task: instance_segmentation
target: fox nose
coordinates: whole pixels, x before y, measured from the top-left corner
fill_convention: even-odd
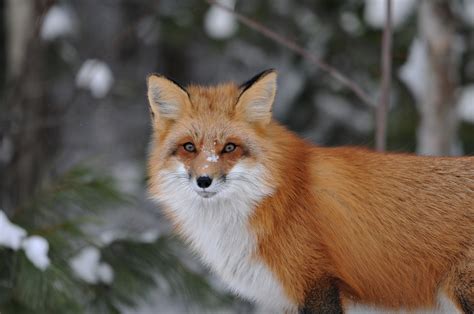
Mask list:
[[[201,176],[197,178],[197,185],[201,188],[205,188],[209,187],[212,183],[212,178],[211,178],[208,176]]]

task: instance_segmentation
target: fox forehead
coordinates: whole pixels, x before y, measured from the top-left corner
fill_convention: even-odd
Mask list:
[[[211,116],[216,119],[218,116],[232,118],[235,112],[235,107],[240,94],[240,89],[235,83],[227,83],[214,86],[205,86],[191,85],[186,87],[190,100],[190,105],[187,111],[182,112],[185,116],[187,114],[196,115]]]
[[[187,138],[194,143],[198,145],[214,145],[223,144],[230,138],[240,138],[244,136],[237,131],[247,126],[244,123],[234,118],[235,108],[240,93],[237,85],[233,83],[228,83],[215,86],[207,86],[191,85],[186,87],[190,101],[188,106],[184,107],[179,116],[175,125],[171,127],[173,130],[173,142],[180,142]]]
[[[156,144],[167,150],[172,150],[177,146],[183,145],[189,142],[195,145],[198,150],[203,150],[216,152],[223,149],[225,144],[231,142],[235,144],[243,144],[247,142],[249,137],[248,132],[241,129],[241,124],[237,122],[233,122],[228,119],[216,121],[207,119],[200,117],[189,117],[180,119],[175,125],[169,127],[168,131],[162,138],[156,139]]]

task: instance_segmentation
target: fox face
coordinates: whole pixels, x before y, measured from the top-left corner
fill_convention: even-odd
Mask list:
[[[251,168],[253,163],[255,162],[256,156],[251,154],[248,144],[237,133],[230,130],[231,134],[214,134],[210,129],[208,131],[209,136],[198,138],[194,138],[188,135],[184,134],[182,139],[177,142],[177,146],[175,151],[176,161],[184,167],[179,168],[185,171],[188,176],[190,187],[200,196],[206,198],[212,197],[226,188],[226,184],[235,179],[235,166],[240,163],[245,168]],[[196,133],[189,129],[190,133]]]
[[[258,245],[256,237],[249,229],[249,219],[263,199],[275,193],[278,182],[275,178],[275,161],[281,154],[281,149],[276,149],[272,139],[279,138],[271,128],[271,110],[276,90],[276,72],[267,70],[241,86],[232,83],[209,87],[191,86],[184,88],[164,77],[153,75],[148,78],[148,95],[153,127],[152,149],[149,158],[149,194],[162,205],[164,212],[173,222],[176,229],[192,246],[204,262],[216,272],[232,291],[251,300],[257,300],[271,308],[293,311],[295,307],[285,294],[283,288],[274,275],[256,255]]]
[[[190,198],[198,201],[203,200],[227,199],[238,193],[246,193],[252,195],[264,195],[270,188],[269,174],[264,165],[268,148],[265,139],[265,126],[271,121],[271,110],[276,90],[276,73],[272,71],[265,71],[241,86],[231,83],[211,87],[191,86],[184,88],[162,76],[152,75],[148,78],[148,95],[154,132],[153,147],[150,158],[149,170],[151,175],[150,188],[151,194],[161,200],[172,196],[180,198]]]

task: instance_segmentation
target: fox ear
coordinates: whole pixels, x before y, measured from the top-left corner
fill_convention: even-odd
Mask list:
[[[150,74],[147,79],[148,92],[147,92],[151,113],[154,119],[154,120],[163,119],[174,120],[178,118],[182,109],[189,100],[189,96],[186,90],[180,86],[175,82],[160,75]]]
[[[271,69],[272,70],[267,70],[259,74],[240,86],[241,92],[236,107],[237,112],[243,115],[244,118],[249,122],[259,122],[265,124],[270,122],[272,107],[275,97],[277,85],[277,74],[275,70]]]

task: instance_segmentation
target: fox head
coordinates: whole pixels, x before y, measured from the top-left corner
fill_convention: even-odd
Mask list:
[[[271,122],[271,111],[275,96],[277,73],[272,70],[266,70],[242,85],[231,83],[208,87],[192,85],[185,88],[171,80],[159,75],[150,75],[147,82],[148,88],[148,96],[153,128],[153,136],[151,153],[149,158],[150,190],[152,197],[165,201],[174,202],[184,199],[192,200],[196,202],[210,202],[228,199],[238,194],[257,198],[266,194],[271,188],[268,170],[265,165],[267,157],[265,152],[270,149],[266,139],[268,126]]]

